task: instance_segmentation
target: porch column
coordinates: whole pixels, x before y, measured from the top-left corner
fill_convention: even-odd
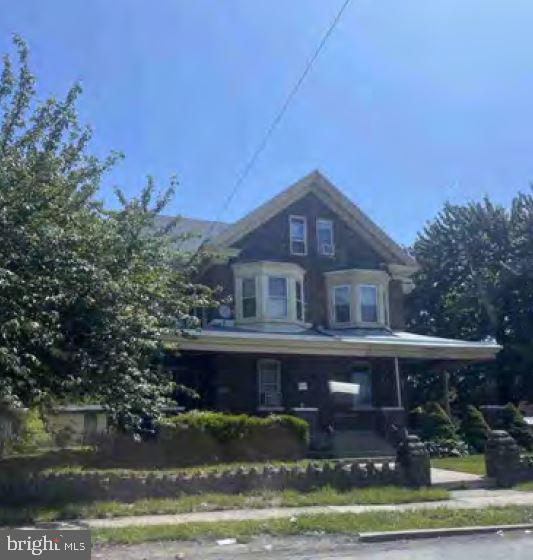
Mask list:
[[[394,358],[395,377],[396,381],[397,400],[397,404],[398,408],[403,408],[402,401],[401,389],[400,376],[399,362],[398,358]]]

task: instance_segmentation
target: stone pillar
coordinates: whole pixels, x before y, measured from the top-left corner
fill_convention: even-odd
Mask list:
[[[487,476],[495,479],[498,486],[505,487],[509,487],[515,484],[519,481],[521,460],[519,448],[514,439],[505,430],[494,430],[489,432],[486,446],[485,457],[486,470]]]
[[[397,462],[400,468],[404,484],[413,487],[430,486],[431,482],[430,461],[429,454],[424,445],[417,436],[405,434],[397,447]]]

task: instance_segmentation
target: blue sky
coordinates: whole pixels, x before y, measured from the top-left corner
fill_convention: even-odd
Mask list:
[[[459,203],[486,195],[506,204],[517,190],[526,189],[533,178],[533,33],[533,2],[483,0],[353,0],[264,153],[222,219],[232,221],[317,167],[400,243],[410,244],[425,221],[433,217],[446,199]],[[136,193],[149,173],[163,186],[170,175],[176,173],[182,186],[169,212],[207,219],[216,218],[230,189],[343,0],[74,0],[0,0],[0,52],[8,50],[11,32],[21,33],[30,45],[41,96],[64,93],[73,80],[81,80],[85,90],[79,106],[82,120],[94,126],[93,151],[102,155],[113,149],[123,151],[127,157],[104,181],[102,195],[110,206],[114,204],[111,186],[118,184],[128,193]]]

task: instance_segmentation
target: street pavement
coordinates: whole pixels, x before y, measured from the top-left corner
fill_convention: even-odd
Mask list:
[[[478,536],[450,537],[395,542],[391,543],[367,544],[358,543],[356,538],[345,536],[315,536],[282,538],[258,537],[245,544],[219,545],[215,543],[193,543],[171,542],[150,543],[139,545],[105,547],[94,549],[92,558],[102,560],[278,560],[463,560],[530,560],[533,556],[533,535],[527,532],[521,531]]]

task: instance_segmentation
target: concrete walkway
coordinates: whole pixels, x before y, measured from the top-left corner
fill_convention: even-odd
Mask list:
[[[444,501],[412,503],[392,505],[357,505],[335,506],[316,506],[260,509],[247,509],[189,513],[172,515],[152,515],[123,517],[108,519],[93,519],[83,520],[81,524],[93,528],[114,528],[130,526],[141,526],[165,524],[179,524],[195,522],[209,522],[239,520],[261,520],[277,518],[289,518],[307,514],[336,513],[360,513],[376,511],[393,511],[426,510],[444,507],[455,509],[472,509],[493,506],[506,506],[510,505],[533,506],[533,492],[523,492],[512,490],[498,490],[476,489],[474,490],[460,490],[451,492],[451,499]]]
[[[462,485],[466,488],[473,488],[486,487],[492,485],[486,477],[474,474],[431,467],[431,480],[433,486],[454,489],[459,489]]]

